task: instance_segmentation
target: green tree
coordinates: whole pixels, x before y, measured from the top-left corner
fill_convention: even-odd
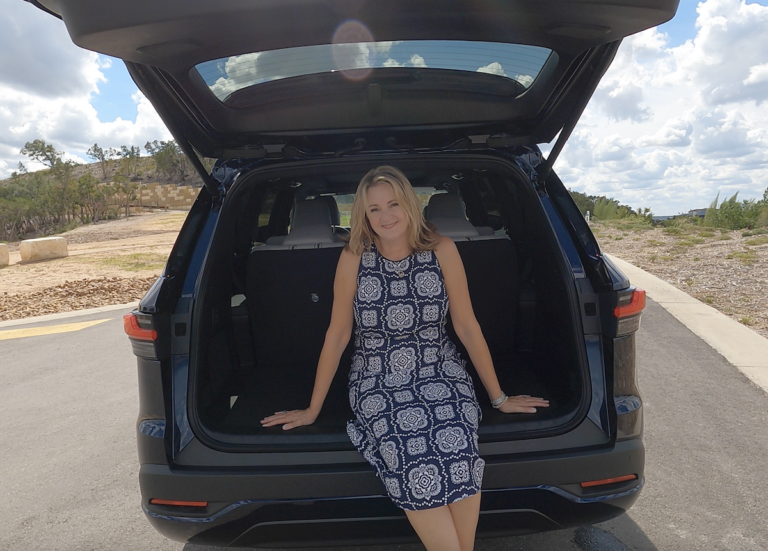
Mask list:
[[[145,143],[145,149],[152,157],[155,163],[157,171],[168,179],[174,180],[181,183],[185,181],[191,169],[190,164],[186,157],[178,146],[175,141],[155,141]]]
[[[108,154],[109,153],[95,143],[86,153],[88,157],[94,160],[98,164],[102,174],[103,181],[107,181],[108,176],[109,161]]]
[[[43,140],[35,139],[34,141],[25,143],[24,147],[20,150],[20,154],[27,156],[31,159],[46,165],[50,168],[56,165],[61,159],[61,155],[54,147]]]
[[[586,212],[594,213],[595,205],[594,197],[592,197],[580,192],[572,190],[568,190],[570,194],[580,211],[583,216],[586,216]]]
[[[619,218],[619,203],[613,199],[609,199],[605,197],[599,197],[595,203],[594,213],[593,214],[596,219],[601,220],[613,220]]]
[[[141,156],[141,149],[137,146],[130,146],[130,147],[123,145],[120,150],[121,163],[125,168],[128,174],[132,175],[134,177],[138,176],[139,161]]]

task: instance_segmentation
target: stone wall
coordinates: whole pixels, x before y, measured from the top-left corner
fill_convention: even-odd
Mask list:
[[[163,184],[156,183],[142,184],[136,192],[136,199],[132,202],[132,206],[136,208],[160,208],[176,210],[189,210],[197,197],[201,188],[198,186],[178,186],[174,184]]]

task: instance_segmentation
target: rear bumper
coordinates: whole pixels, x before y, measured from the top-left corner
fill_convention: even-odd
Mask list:
[[[167,538],[196,544],[244,547],[299,547],[315,545],[350,545],[414,541],[415,536],[402,511],[395,507],[382,490],[376,495],[369,491],[350,496],[349,487],[374,488],[366,478],[374,477],[372,471],[349,472],[339,471],[296,474],[283,472],[179,471],[164,465],[144,464],[140,473],[143,509],[151,524]],[[478,537],[486,537],[531,533],[599,522],[621,515],[635,502],[643,485],[644,451],[641,439],[618,442],[612,450],[596,450],[546,458],[500,459],[487,456]],[[634,473],[639,479],[584,491],[578,482],[604,479]],[[150,505],[151,498],[209,502],[207,507],[197,509]],[[349,484],[357,478],[362,485]]]

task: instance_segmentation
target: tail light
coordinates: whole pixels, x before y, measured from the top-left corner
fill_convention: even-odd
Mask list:
[[[150,359],[158,359],[158,333],[153,324],[152,316],[135,311],[123,316],[124,329],[129,338],[133,352],[138,357]]]
[[[125,332],[130,338],[145,341],[153,341],[157,340],[157,331],[153,329],[141,327],[139,320],[134,312],[123,315],[124,327]]]
[[[631,288],[617,293],[617,301],[614,311],[614,317],[616,321],[616,337],[612,339],[613,355],[613,391],[617,417],[617,440],[621,440],[640,436],[642,432],[642,402],[637,385],[636,372],[635,345],[635,332],[639,329],[642,312],[646,305],[646,294],[644,290],[636,288]]]
[[[614,315],[617,320],[616,336],[623,336],[634,332],[639,329],[642,312],[646,305],[646,295],[645,290],[636,288],[630,293],[620,295],[618,299],[618,304],[614,310]]]

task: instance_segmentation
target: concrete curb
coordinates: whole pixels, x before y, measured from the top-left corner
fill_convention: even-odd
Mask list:
[[[611,260],[625,273],[634,285],[646,290],[647,296],[656,302],[724,357],[758,386],[768,393],[768,340],[750,329],[653,275],[616,257],[608,255]]]
[[[54,321],[93,314],[97,314],[119,310],[123,310],[128,313],[139,305],[138,301],[130,303],[89,309],[58,313],[40,316],[4,321],[0,322],[0,328],[7,327]]]

